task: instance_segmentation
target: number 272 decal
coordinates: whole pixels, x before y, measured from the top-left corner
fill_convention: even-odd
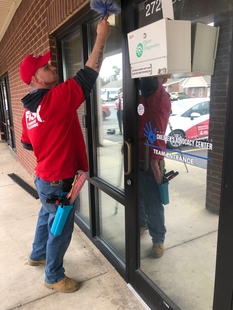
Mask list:
[[[162,6],[161,4],[161,0],[157,0],[153,1],[146,5],[146,12],[145,16],[147,17],[161,10]],[[172,3],[174,4],[178,1],[176,0],[172,0]],[[181,0],[177,0],[179,1]]]

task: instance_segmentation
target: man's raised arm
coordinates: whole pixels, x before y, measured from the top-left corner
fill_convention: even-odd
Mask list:
[[[108,13],[104,18],[100,20],[97,26],[97,35],[95,43],[91,54],[85,65],[91,68],[97,72],[98,73],[99,73],[103,60],[104,50],[106,43],[106,41],[109,36],[111,31],[109,22],[107,21],[108,17]]]

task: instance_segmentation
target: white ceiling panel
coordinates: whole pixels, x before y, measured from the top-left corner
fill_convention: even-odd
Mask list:
[[[16,11],[22,0],[0,0],[0,41],[1,41],[12,19]]]

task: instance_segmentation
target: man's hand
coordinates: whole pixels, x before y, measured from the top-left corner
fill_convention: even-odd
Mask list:
[[[108,14],[103,18],[101,18],[97,26],[97,37],[102,37],[102,39],[106,41],[110,34],[111,30],[109,22],[107,20],[109,16],[109,14]]]

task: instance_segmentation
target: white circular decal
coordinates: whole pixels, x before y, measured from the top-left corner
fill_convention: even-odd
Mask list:
[[[145,111],[144,105],[143,104],[139,104],[137,110],[139,115],[143,115]]]

